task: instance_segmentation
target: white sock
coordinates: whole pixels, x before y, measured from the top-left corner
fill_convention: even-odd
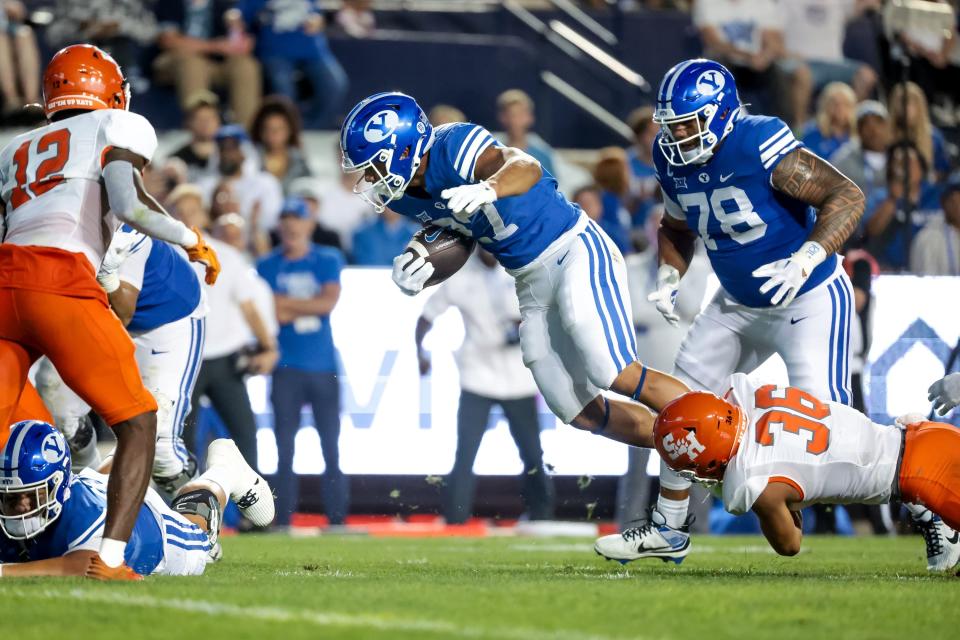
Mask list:
[[[124,555],[127,542],[108,538],[104,538],[101,543],[99,554],[103,562],[109,567],[113,568],[118,567],[124,563]]]
[[[230,469],[220,466],[214,466],[207,469],[197,480],[203,480],[214,483],[222,489],[227,499],[229,500],[233,491],[235,490],[236,474]]]
[[[661,494],[658,498],[657,503],[657,510],[664,516],[667,525],[673,528],[681,528],[685,523],[687,515],[689,502],[689,498],[678,500],[666,498]]]
[[[931,511],[925,507],[926,506],[910,503],[904,503],[904,505],[913,517],[913,519],[919,522],[926,523],[932,519],[933,515]]]

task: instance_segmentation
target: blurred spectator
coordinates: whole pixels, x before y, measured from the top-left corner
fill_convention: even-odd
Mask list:
[[[285,201],[280,220],[281,246],[258,263],[258,271],[274,291],[277,317],[280,327],[280,363],[273,376],[271,396],[278,453],[278,470],[274,484],[277,494],[277,526],[288,526],[298,500],[298,480],[293,469],[296,436],[301,426],[302,405],[310,404],[315,425],[320,437],[325,467],[323,490],[324,507],[331,525],[342,525],[348,511],[348,483],[339,466],[340,390],[337,378],[337,360],[329,318],[339,298],[343,255],[335,249],[313,245],[311,239],[314,222],[302,200],[290,197]]]
[[[289,196],[301,198],[306,204],[311,216],[316,223],[312,239],[314,244],[333,247],[342,251],[342,246],[339,234],[321,223],[321,212],[324,204],[315,180],[311,176],[294,180],[288,192]],[[280,243],[278,238],[274,244]]]
[[[319,212],[319,223],[339,234],[341,247],[348,256],[352,253],[352,244],[355,231],[369,220],[373,219],[376,214],[370,205],[355,195],[353,189],[357,180],[356,174],[347,174],[338,170],[333,180],[325,182],[321,185],[313,180],[303,179],[296,181],[291,187],[291,195],[299,195],[303,197],[305,190],[315,193],[317,200],[324,203]],[[339,152],[339,145],[337,145],[337,167],[340,163]]]
[[[206,395],[246,460],[252,467],[257,468],[256,423],[244,379],[245,373],[268,374],[277,363],[276,329],[272,314],[265,314],[262,305],[263,294],[270,295],[269,289],[246,262],[244,255],[215,237],[206,238],[217,253],[223,269],[215,286],[204,285],[210,310],[207,317],[207,330],[202,363],[192,397],[191,414],[187,417],[184,438],[192,450],[197,450],[195,430],[201,398]],[[172,192],[168,200],[172,214],[189,226],[208,229],[209,221],[200,190],[191,185],[182,185]]]
[[[680,319],[679,326],[670,326],[647,298],[648,294],[656,289],[656,277],[659,261],[655,241],[644,250],[625,258],[632,311],[632,323],[636,331],[638,352],[643,354],[644,362],[647,366],[662,370],[672,370],[682,340],[702,305],[711,268],[701,243],[681,282],[675,310]],[[650,503],[652,479],[645,472],[651,450],[629,447],[628,452],[628,470],[618,484],[616,508],[617,522],[623,525],[646,517]],[[703,489],[695,489],[701,493],[691,503],[692,508],[698,511],[697,518],[701,527],[706,527],[709,518],[703,516],[709,509],[709,500],[702,499]],[[661,215],[654,212],[644,225],[651,230],[654,239]]]
[[[388,208],[383,213],[357,229],[354,235],[352,245],[352,263],[361,266],[391,266],[394,258],[402,253],[414,233],[422,227]]]
[[[795,65],[807,67],[808,85],[807,107],[799,106],[805,114],[809,108],[809,98],[828,85],[838,81],[852,86],[859,101],[871,96],[877,81],[877,74],[869,65],[844,57],[843,48],[847,23],[868,9],[879,9],[882,0],[789,0],[780,4],[785,24],[790,26],[785,31],[785,47],[787,55]]]
[[[158,82],[175,85],[183,109],[188,110],[190,98],[202,90],[208,90],[213,86],[228,88],[233,121],[249,124],[262,94],[261,68],[252,54],[254,40],[246,32],[233,0],[165,0],[159,2],[156,11],[160,27],[158,43],[161,52],[154,62],[154,69]]]
[[[829,159],[841,172],[855,182],[869,199],[874,190],[886,185],[886,151],[891,141],[891,130],[888,112],[880,102],[869,100],[859,104],[856,113],[857,136],[842,147]]]
[[[598,160],[593,171],[594,182],[601,190],[600,195],[602,206],[602,213],[598,223],[624,254],[631,250],[630,241],[632,198],[630,194],[630,171],[626,152],[620,147],[608,147],[600,150]]]
[[[911,143],[920,153],[926,166],[934,172],[933,178],[938,181],[947,175],[951,168],[944,137],[940,130],[934,127],[930,119],[927,98],[919,86],[909,81],[906,92],[906,117],[904,117],[904,87],[902,83],[895,85],[888,98],[888,102],[893,130],[893,140],[897,143],[904,141]]]
[[[528,94],[518,89],[512,89],[499,94],[496,103],[499,123],[506,135],[505,144],[522,150],[538,160],[545,171],[555,176],[554,151],[542,138],[532,131],[535,120],[535,104]]]
[[[468,121],[465,115],[461,110],[454,106],[446,104],[438,104],[429,110],[428,118],[432,125],[436,127],[446,124]]]
[[[815,119],[804,127],[801,137],[802,141],[812,151],[824,159],[828,159],[842,146],[850,140],[855,124],[856,96],[851,88],[842,82],[832,82],[824,88],[819,97]]]
[[[806,118],[809,104],[810,74],[806,66],[784,65],[784,19],[775,0],[708,0],[694,3],[693,22],[699,30],[706,55],[725,64],[736,77],[738,88],[743,92],[751,92],[761,97],[769,95],[773,85],[783,85],[783,95],[789,98],[788,104],[778,106],[785,113],[787,122],[799,128]]]
[[[324,32],[325,21],[318,3],[311,0],[239,0],[245,22],[252,27],[257,35],[257,53],[263,64],[272,92],[283,95],[296,102],[297,92],[295,73],[300,70],[309,82],[312,94],[304,111],[306,125],[310,128],[321,128],[331,125],[333,116],[342,103],[349,83],[346,74],[330,49]]]
[[[215,94],[205,88],[189,96],[184,103],[184,124],[191,137],[189,141],[174,152],[172,156],[181,159],[187,166],[189,179],[194,182],[211,173],[216,155],[216,147],[215,136],[221,125],[219,109],[219,100]]]
[[[957,21],[953,29],[945,31],[928,29],[919,23],[916,28],[909,28],[899,33],[910,58],[910,76],[922,89],[928,100],[932,104],[956,106],[957,84],[960,79],[960,70],[957,66],[958,42]],[[952,4],[955,14],[958,10],[958,3],[946,0],[931,0],[943,4]]]
[[[336,13],[335,23],[339,30],[352,38],[366,38],[371,36],[376,29],[376,20],[374,14],[371,10],[372,0],[344,0],[343,7]]]
[[[630,190],[635,202],[636,209],[633,213],[633,226],[642,226],[652,207],[659,203],[659,187],[655,176],[656,172],[654,167],[653,154],[660,151],[653,148],[659,128],[652,120],[654,109],[650,105],[634,110],[628,117],[627,122],[634,134],[634,143],[627,152],[631,174]]]
[[[916,236],[912,246],[910,263],[912,272],[921,275],[947,275],[956,276],[960,275],[960,182],[952,181],[946,184],[940,199],[943,215],[932,218]]]
[[[40,95],[40,55],[33,29],[25,23],[27,16],[27,10],[23,3],[17,0],[4,0],[0,5],[0,90],[3,100],[3,119],[9,121],[12,116],[20,116],[24,105],[41,102]]]
[[[591,220],[599,223],[603,215],[603,205],[600,188],[595,185],[590,185],[581,188],[574,192],[572,196],[572,202],[578,205]]]
[[[135,93],[145,91],[147,82],[140,66],[143,49],[154,41],[157,34],[157,22],[147,0],[57,0],[52,12],[56,17],[47,28],[47,41],[56,48],[79,42],[95,45],[107,51],[122,68]]]
[[[147,164],[142,171],[144,186],[147,192],[161,204],[165,202],[169,194],[178,186],[187,182],[188,172],[186,165],[179,158],[171,157],[163,161]]]
[[[899,271],[907,268],[909,263],[908,256],[911,241],[929,220],[940,214],[939,189],[927,180],[928,168],[922,154],[911,143],[897,143],[888,150],[886,187],[876,189],[867,202],[863,222],[866,231],[867,249],[878,261],[885,270]],[[911,210],[908,221],[906,210],[908,202]],[[908,191],[903,188],[906,181],[909,185]]]
[[[223,213],[223,198],[230,194],[235,199],[236,207],[231,207],[232,211],[240,214],[249,223],[251,250],[255,255],[262,255],[270,249],[269,232],[276,224],[283,199],[281,185],[274,176],[266,172],[253,168],[246,162],[248,149],[252,149],[243,126],[235,125],[223,125],[215,135],[218,157],[218,174],[204,178],[198,183],[206,196],[206,202],[212,203],[211,208],[215,215]]]
[[[212,223],[212,236],[229,245],[241,253],[246,254],[248,250],[247,223],[238,213],[225,213],[215,218]]]
[[[552,519],[554,510],[552,482],[543,465],[537,402],[537,388],[530,371],[524,366],[519,344],[520,313],[513,280],[490,253],[480,248],[461,270],[440,286],[425,304],[415,332],[420,374],[428,375],[431,365],[429,354],[423,347],[423,340],[437,318],[453,306],[461,313],[465,331],[463,343],[456,356],[460,377],[461,392],[457,417],[457,443],[454,463],[446,484],[443,511],[447,524],[462,524],[471,517],[474,498],[475,480],[473,466],[494,405],[499,406],[505,416],[523,464],[521,478],[530,521]]]
[[[293,180],[312,175],[302,146],[301,137],[301,120],[295,105],[288,99],[282,96],[267,96],[256,114],[251,129],[251,137],[259,152],[262,168],[278,179],[286,192]]]

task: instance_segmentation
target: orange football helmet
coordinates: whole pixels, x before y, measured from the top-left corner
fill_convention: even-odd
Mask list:
[[[129,87],[120,67],[110,55],[94,45],[79,44],[66,47],[57,52],[47,65],[43,78],[43,93],[45,114],[49,118],[59,111],[71,109],[87,110],[108,109],[127,109],[130,101]]]
[[[654,427],[654,444],[662,459],[673,469],[688,477],[710,480],[721,480],[727,464],[737,450],[745,427],[745,415],[739,407],[708,392],[689,392],[666,405],[657,417]]]

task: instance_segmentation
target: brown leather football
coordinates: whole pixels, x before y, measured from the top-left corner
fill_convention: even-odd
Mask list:
[[[476,244],[475,240],[453,231],[434,225],[429,225],[418,231],[408,243],[404,254],[411,254],[410,261],[422,256],[434,266],[434,272],[424,286],[431,286],[442,282],[454,274],[465,264]]]

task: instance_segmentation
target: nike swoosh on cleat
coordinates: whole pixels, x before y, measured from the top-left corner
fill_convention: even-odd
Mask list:
[[[948,537],[944,538],[950,543],[953,544],[957,544],[960,540],[960,532],[955,531],[952,537]]]
[[[562,264],[562,263],[569,254],[570,251],[568,250],[562,257],[557,260],[557,264],[558,266]]]

